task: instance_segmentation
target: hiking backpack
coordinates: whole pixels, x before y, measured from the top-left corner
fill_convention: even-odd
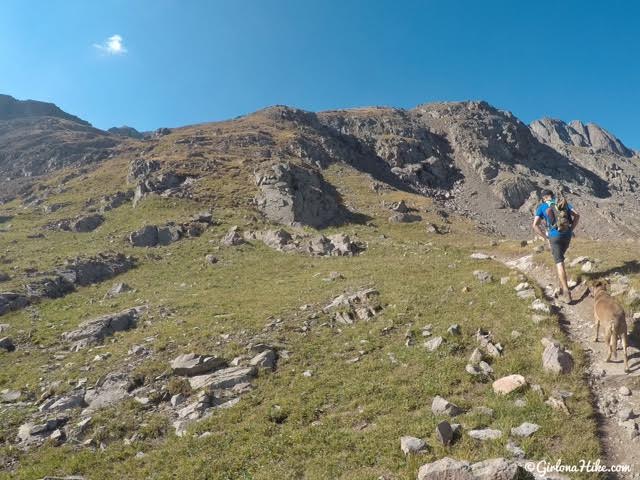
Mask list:
[[[561,194],[558,195],[558,200],[552,203],[548,208],[546,212],[551,223],[550,227],[555,228],[560,232],[568,232],[572,227],[572,218],[567,199]]]

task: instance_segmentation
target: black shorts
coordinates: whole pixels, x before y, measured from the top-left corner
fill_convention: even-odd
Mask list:
[[[552,255],[556,264],[564,262],[565,258],[565,254],[570,244],[571,236],[558,236],[554,237],[550,237],[550,243]]]

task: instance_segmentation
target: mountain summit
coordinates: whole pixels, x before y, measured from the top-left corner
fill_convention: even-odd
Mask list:
[[[0,94],[0,121],[42,117],[53,117],[71,121],[86,126],[92,126],[89,122],[83,120],[78,117],[65,112],[54,104],[50,103],[32,100],[18,100],[13,97],[8,95]]]
[[[621,141],[608,131],[596,124],[592,123],[585,124],[575,119],[568,124],[560,120],[549,118],[542,118],[531,123],[530,128],[536,136],[541,141],[554,147],[572,146],[592,148],[596,152],[606,152],[626,157],[632,157],[634,153],[631,149],[627,148]]]

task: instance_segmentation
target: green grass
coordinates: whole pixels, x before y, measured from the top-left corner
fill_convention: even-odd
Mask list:
[[[224,203],[211,205],[221,223],[200,237],[149,250],[128,248],[124,235],[144,224],[177,220],[211,206],[184,200],[148,198],[134,211],[128,205],[108,213],[106,223],[92,234],[48,233],[46,239],[26,239],[46,218],[12,203],[0,208],[0,215],[15,215],[8,233],[2,233],[3,253],[19,272],[30,265],[44,270],[58,264],[64,257],[108,250],[124,251],[138,257],[140,266],[118,277],[137,291],[108,301],[102,298],[113,282],[82,288],[70,296],[36,305],[37,318],[25,310],[2,317],[20,348],[11,354],[0,353],[0,388],[22,388],[34,396],[40,395],[40,385],[59,380],[63,392],[72,381],[85,377],[90,385],[106,373],[127,368],[133,360],[126,354],[133,345],[144,344],[154,351],[153,358],[133,365],[133,370],[149,380],[167,370],[170,359],[185,352],[217,353],[229,358],[245,352],[245,345],[257,336],[291,351],[290,360],[281,360],[275,373],[263,373],[236,407],[217,412],[195,426],[192,433],[211,432],[210,437],[175,437],[163,418],[130,401],[95,414],[88,435],[105,443],[104,451],[64,445],[21,452],[8,443],[29,412],[2,409],[0,457],[13,471],[0,474],[0,478],[31,479],[50,474],[84,474],[93,480],[117,478],[272,479],[373,479],[385,475],[400,479],[414,479],[421,464],[446,456],[473,461],[505,456],[509,430],[527,420],[542,425],[540,432],[520,442],[528,456],[571,462],[600,456],[589,393],[583,378],[584,359],[574,345],[577,364],[574,374],[556,378],[541,370],[542,336],[563,337],[554,316],[537,326],[531,323],[528,302],[518,300],[512,287],[517,283],[480,285],[471,274],[476,268],[490,271],[497,279],[510,273],[499,264],[468,259],[474,245],[488,245],[468,221],[454,220],[450,236],[427,234],[423,224],[398,225],[386,223],[389,212],[380,204],[404,198],[419,209],[426,222],[442,223],[428,199],[397,192],[378,195],[369,190],[367,178],[345,167],[327,173],[351,207],[374,218],[371,225],[350,225],[325,232],[342,231],[368,243],[367,251],[355,258],[317,258],[274,251],[257,242],[233,248],[218,248],[220,238],[232,224],[246,225],[253,212]],[[507,397],[494,396],[490,384],[470,378],[463,368],[476,345],[473,333],[482,326],[506,347],[504,356],[492,362],[496,377],[518,372],[550,393],[556,387],[575,393],[568,401],[571,417],[550,409],[533,391]],[[53,358],[66,349],[59,336],[88,317],[146,303],[151,311],[137,329],[118,334],[100,347]],[[436,393],[467,409],[483,405],[495,409],[494,419],[469,413],[458,418],[465,430],[488,425],[506,432],[502,440],[480,443],[466,436],[449,448],[438,445],[430,404]],[[384,310],[373,320],[338,329],[325,326],[330,317],[307,318],[343,291],[369,285],[377,287]],[[78,212],[86,191],[79,181],[52,201],[70,201],[72,205],[55,214],[62,218]],[[405,458],[398,445],[403,434],[425,438],[430,448],[424,455]],[[429,354],[422,346],[421,327],[428,324],[448,341],[437,351]],[[104,167],[85,180],[103,195],[118,177]],[[283,318],[282,327],[273,331],[262,331],[271,318]],[[447,336],[446,328],[453,323],[461,324],[462,336]],[[404,346],[406,330],[416,331],[416,346]],[[331,283],[320,280],[336,270],[346,278]],[[205,266],[203,258],[213,252],[221,261],[214,266]],[[109,351],[108,361],[92,362],[94,355]],[[123,440],[140,431],[141,437],[128,446]],[[222,177],[207,184],[213,189],[226,181]],[[525,408],[514,405],[516,397],[528,400]],[[226,191],[244,191],[242,185],[230,184]],[[12,286],[19,286],[23,279],[18,274]],[[313,370],[311,378],[301,375],[304,370]],[[358,363],[346,361],[360,355]],[[513,339],[512,330],[522,333]],[[265,226],[254,220],[253,227]]]

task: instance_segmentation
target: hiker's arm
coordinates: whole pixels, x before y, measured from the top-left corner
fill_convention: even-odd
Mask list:
[[[574,232],[577,227],[579,222],[580,216],[577,211],[576,211],[572,209],[571,211],[572,217],[572,229]]]
[[[540,223],[542,219],[540,216],[535,216],[532,227],[535,233],[541,237],[546,240],[548,240],[548,237],[545,231],[541,228]]]

